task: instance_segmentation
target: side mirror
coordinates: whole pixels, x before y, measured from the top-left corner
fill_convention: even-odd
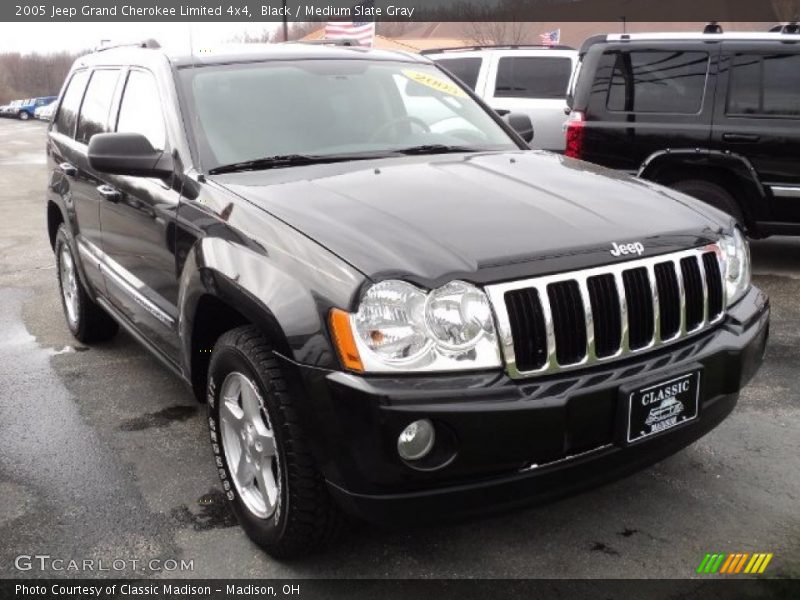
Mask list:
[[[136,133],[104,133],[93,135],[89,141],[88,150],[88,161],[91,168],[99,172],[122,175],[161,178],[174,174],[174,167],[172,157],[166,152],[154,149],[149,141],[144,135]]]
[[[531,142],[534,137],[534,130],[533,125],[529,116],[523,113],[510,112],[502,117],[514,131],[515,130],[525,142]]]

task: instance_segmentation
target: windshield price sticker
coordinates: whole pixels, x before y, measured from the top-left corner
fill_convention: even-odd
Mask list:
[[[460,88],[454,84],[429,74],[409,69],[403,69],[402,73],[411,80],[446,94],[459,97],[467,97],[466,93]]]

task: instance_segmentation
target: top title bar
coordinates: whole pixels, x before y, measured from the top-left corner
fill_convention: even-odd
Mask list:
[[[120,21],[214,21],[249,22],[352,20],[358,21],[430,22],[439,21],[465,22],[574,21],[704,22],[709,21],[742,22],[778,22],[797,19],[800,14],[800,0],[612,0],[376,0],[372,2],[345,0],[300,1],[296,0],[110,0],[55,0],[24,2],[11,0],[0,3],[0,21],[55,21],[59,22]]]

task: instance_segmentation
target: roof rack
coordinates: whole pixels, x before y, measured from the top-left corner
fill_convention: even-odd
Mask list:
[[[115,44],[105,43],[109,40],[102,40],[100,45],[95,48],[93,52],[100,52],[112,49],[124,47],[155,49],[160,49],[161,46],[155,39],[150,38],[137,42],[119,43]]]
[[[462,46],[438,48],[432,48],[419,51],[423,55],[443,52],[460,51],[477,51],[487,49],[519,49],[538,48],[560,50],[575,50],[571,46],[555,44],[551,45],[543,44],[500,44],[498,45],[480,45]]]

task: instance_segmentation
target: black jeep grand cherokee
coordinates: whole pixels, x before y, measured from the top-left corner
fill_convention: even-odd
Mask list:
[[[122,325],[208,402],[211,444],[224,491],[247,534],[278,557],[308,552],[333,538],[345,511],[376,522],[415,522],[474,513],[545,499],[618,477],[676,452],[723,421],[762,360],[768,329],[768,299],[750,284],[748,245],[729,217],[686,196],[569,158],[530,150],[516,133],[468,90],[422,57],[349,48],[284,45],[244,53],[175,58],[153,48],[110,49],[79,59],[65,85],[47,143],[50,172],[47,215],[68,326],[81,342],[108,338]]]

